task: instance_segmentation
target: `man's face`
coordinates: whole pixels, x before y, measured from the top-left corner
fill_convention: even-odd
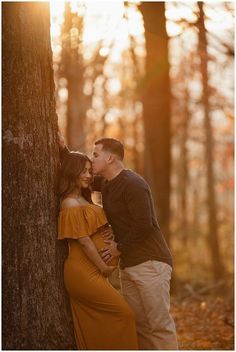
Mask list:
[[[103,150],[103,148],[102,144],[97,144],[99,145],[94,145],[93,151],[92,162],[93,173],[96,175],[101,175],[101,177],[106,170],[107,170],[109,157],[110,157],[110,153],[106,151]]]

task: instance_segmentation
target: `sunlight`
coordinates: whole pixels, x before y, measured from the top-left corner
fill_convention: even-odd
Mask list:
[[[166,22],[167,32],[170,37],[176,36],[180,34],[183,30],[183,24],[181,23],[184,19],[185,20],[191,23],[195,22],[197,20],[197,16],[194,13],[194,4],[189,3],[187,6],[187,4],[180,7],[181,6],[174,6],[174,3],[168,3],[167,1],[166,5],[166,9],[165,13],[167,21]],[[175,23],[178,22],[180,23]]]
[[[104,72],[108,78],[104,86],[107,93],[114,97],[121,93],[122,85],[121,80],[114,76],[114,72],[113,65],[118,65],[122,62],[124,53],[130,46],[130,40],[129,36],[133,36],[137,43],[134,49],[137,56],[143,58],[145,54],[144,43],[144,28],[141,13],[138,11],[134,2],[130,3],[125,9],[124,1],[118,0],[113,2],[99,1],[90,1],[84,2],[70,1],[71,12],[78,14],[79,17],[83,16],[83,28],[82,33],[83,57],[84,63],[89,63],[93,58],[94,54],[98,50],[100,57],[108,60],[109,64],[104,67]],[[54,62],[60,62],[60,57],[62,50],[62,44],[61,33],[64,20],[65,5],[65,1],[55,2],[57,1],[50,1],[51,21],[51,37]],[[58,86],[58,94],[60,101],[65,103],[67,99],[67,86]],[[83,87],[84,94],[89,96],[92,92],[93,86],[89,80],[85,80],[84,89]],[[71,29],[71,46],[73,46],[73,37],[78,38],[78,28],[75,27]],[[108,115],[107,119],[108,123],[115,122],[117,118],[113,112]],[[93,99],[93,104],[100,104],[99,100]],[[78,43],[75,39],[75,48]]]
[[[60,35],[61,30],[60,27],[63,22],[64,18],[63,17],[65,5],[65,2],[63,1],[58,2],[52,1],[50,1],[50,5],[51,23],[51,33],[52,37],[56,37],[56,36]]]
[[[181,6],[168,6],[168,2],[167,4],[167,8],[165,12],[166,16],[167,19],[176,21],[178,20],[185,19],[190,22],[194,22],[197,20],[197,16],[195,15],[193,11],[194,9],[194,4],[188,3],[188,5],[183,6],[179,7]]]
[[[182,30],[181,26],[171,21],[167,21],[166,23],[166,27],[168,35],[171,37],[179,35],[182,31]]]
[[[72,12],[76,12],[80,16],[84,16],[84,24],[83,43],[87,47],[93,43],[96,43],[103,40],[107,43],[107,47],[102,48],[100,54],[104,56],[108,55],[108,45],[115,39],[120,51],[129,44],[127,41],[128,32],[134,36],[143,35],[144,31],[142,24],[142,18],[140,13],[136,11],[136,7],[130,6],[128,7],[127,11],[129,18],[128,25],[124,21],[124,2],[119,0],[113,2],[99,1],[89,1],[84,3],[80,3],[77,1],[70,1]],[[50,1],[51,23],[51,36],[54,38],[60,35],[61,28],[64,18],[65,1],[55,2],[57,1]],[[89,57],[88,53],[84,55]]]
[[[108,50],[110,49],[106,47],[102,47],[99,51],[99,54],[103,57],[109,56],[108,55],[110,50]]]

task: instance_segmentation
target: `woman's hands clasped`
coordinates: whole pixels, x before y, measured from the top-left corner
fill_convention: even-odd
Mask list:
[[[114,236],[115,237],[112,229],[110,225],[109,227],[106,227],[102,232],[102,236],[104,240],[104,244],[108,244],[107,245],[100,249],[99,252],[100,255],[104,262],[107,264],[111,262],[113,258],[118,257],[119,257],[121,253],[119,252],[117,248],[117,244],[114,240]]]

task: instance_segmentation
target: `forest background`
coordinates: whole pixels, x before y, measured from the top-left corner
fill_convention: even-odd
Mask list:
[[[95,2],[62,2],[44,3],[3,3],[3,222],[3,299],[5,303],[3,310],[3,341],[5,348],[19,347],[68,349],[74,344],[66,297],[63,290],[62,267],[66,249],[56,241],[56,183],[59,166],[58,128],[64,137],[69,148],[91,154],[93,141],[102,136],[118,138],[123,142],[126,150],[125,165],[139,173],[149,182],[153,193],[158,219],[173,254],[174,265],[172,293],[173,299],[172,308],[176,323],[181,349],[233,349],[233,294],[234,254],[233,217],[234,209],[234,2],[207,3],[203,2]],[[115,288],[120,289],[116,273],[111,280]],[[35,330],[28,329],[33,316]],[[13,304],[17,310],[11,313]]]

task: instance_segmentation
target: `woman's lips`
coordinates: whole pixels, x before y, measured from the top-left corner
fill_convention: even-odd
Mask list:
[[[82,182],[89,184],[90,182],[90,180],[83,180]]]

